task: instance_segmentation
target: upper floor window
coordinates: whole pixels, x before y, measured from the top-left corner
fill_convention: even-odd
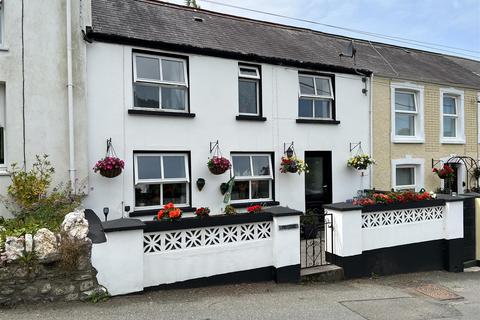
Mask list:
[[[133,63],[134,83],[133,87],[134,99],[134,108],[155,109],[178,112],[188,112],[188,86],[187,63],[185,59],[152,55],[146,54],[134,53],[133,58]]]
[[[261,115],[260,105],[261,76],[260,68],[256,66],[239,65],[238,81],[239,85],[239,115],[257,116]]]
[[[299,118],[316,119],[323,119],[330,120],[334,119],[333,110],[334,95],[333,91],[332,80],[330,77],[304,74],[299,74],[299,105],[298,114]]]
[[[416,87],[392,85],[392,134],[393,142],[423,142],[423,88]]]
[[[260,153],[256,154],[232,154],[232,164],[235,178],[235,182],[232,191],[231,198],[232,202],[236,202],[263,201],[272,200],[273,180],[273,173],[272,168],[271,155],[267,153]]]
[[[440,92],[441,99],[440,103],[441,109],[441,143],[465,143],[464,126],[463,97],[463,92],[451,89],[449,90],[445,89],[441,89]]]
[[[135,156],[135,207],[138,209],[155,209],[172,201],[177,206],[188,206],[189,200],[189,185],[190,179],[189,175],[188,154],[184,153],[137,153]]]

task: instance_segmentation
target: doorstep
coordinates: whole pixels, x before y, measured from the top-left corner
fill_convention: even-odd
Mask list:
[[[336,265],[330,264],[332,265],[326,265],[307,268],[301,270],[301,278],[302,282],[333,282],[340,281],[344,279],[344,275],[343,268]]]

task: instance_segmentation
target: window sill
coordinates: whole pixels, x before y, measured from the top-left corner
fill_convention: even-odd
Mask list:
[[[150,110],[143,110],[129,109],[127,114],[138,115],[150,115],[157,116],[178,117],[191,118],[195,117],[195,113],[175,112],[164,111]]]
[[[235,208],[244,208],[255,205],[270,206],[278,206],[280,203],[277,201],[263,201],[259,202],[247,202],[235,203],[231,203],[231,206]]]
[[[265,121],[268,119],[265,117],[253,115],[237,115],[236,118],[236,120],[247,121]]]
[[[158,212],[161,208],[157,209],[149,210],[137,210],[129,213],[129,217],[137,217],[152,216],[156,216]],[[192,207],[177,207],[183,211],[181,212],[193,212],[198,208]]]
[[[336,125],[340,124],[340,121],[336,120],[332,120],[316,119],[296,119],[296,123],[302,123],[321,124],[325,124]]]
[[[6,168],[0,168],[0,176],[9,176],[11,175],[10,172],[7,171]]]
[[[441,140],[441,144],[466,144],[466,140],[464,139],[448,139],[442,138]]]
[[[9,48],[7,47],[3,47],[5,46],[0,45],[0,51],[8,52],[9,50]]]
[[[425,142],[424,138],[414,137],[406,137],[408,138],[400,137],[393,137],[392,140],[393,143],[397,143],[402,144],[400,143],[411,144],[422,144]]]

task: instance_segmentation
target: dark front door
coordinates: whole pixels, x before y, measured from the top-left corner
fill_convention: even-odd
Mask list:
[[[476,259],[476,231],[475,227],[476,223],[475,216],[475,198],[466,198],[464,201],[464,257],[464,261],[472,261]]]
[[[305,174],[305,193],[306,209],[318,209],[318,213],[323,212],[322,205],[332,203],[332,173],[331,166],[332,168],[331,151],[307,151],[305,154],[305,160],[310,172]]]

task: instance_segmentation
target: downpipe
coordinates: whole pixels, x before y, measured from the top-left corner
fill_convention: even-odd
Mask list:
[[[67,49],[67,97],[68,119],[68,126],[69,148],[69,175],[72,192],[76,194],[76,180],[75,157],[74,125],[74,118],[73,109],[74,105],[73,96],[72,64],[72,38],[71,33],[72,29],[71,22],[72,24],[71,7],[71,0],[66,0],[66,21]]]

